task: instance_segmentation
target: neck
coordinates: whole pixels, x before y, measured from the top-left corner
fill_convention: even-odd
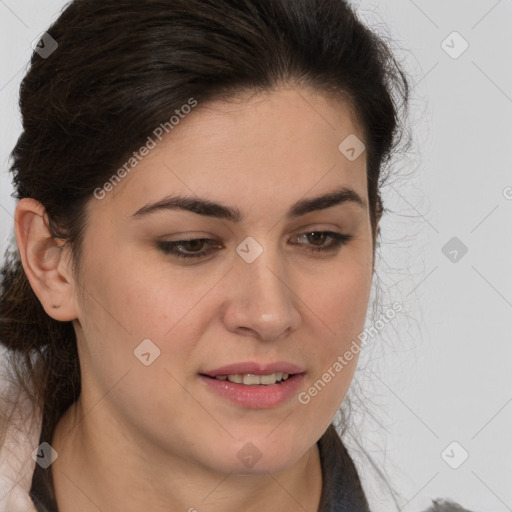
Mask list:
[[[185,460],[167,452],[148,441],[141,441],[142,435],[131,435],[117,427],[115,422],[106,420],[98,409],[87,412],[79,399],[64,415],[59,422],[53,435],[52,444],[60,455],[52,466],[53,481],[59,512],[96,512],[100,510],[131,512],[150,510],[154,512],[184,511],[193,512],[228,512],[272,510],[279,510],[284,512],[302,510],[316,512],[319,506],[322,487],[321,463],[317,443],[291,467],[282,472],[248,475],[215,472],[190,460]]]

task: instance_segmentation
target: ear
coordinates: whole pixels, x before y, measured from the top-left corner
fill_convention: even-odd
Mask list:
[[[52,238],[48,224],[48,216],[43,206],[33,198],[23,198],[18,201],[15,211],[15,235],[24,270],[32,288],[47,314],[54,319],[60,321],[71,321],[77,318],[77,312],[74,299],[74,281],[72,277],[68,247],[64,245],[63,240]]]

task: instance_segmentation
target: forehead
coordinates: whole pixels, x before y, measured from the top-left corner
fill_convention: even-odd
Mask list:
[[[365,151],[353,162],[339,148],[342,142],[353,136],[363,142],[363,135],[352,110],[348,104],[307,89],[288,88],[196,106],[189,114],[182,117],[178,125],[160,140],[154,138],[155,146],[114,188],[101,203],[100,208],[113,207],[128,214],[128,205],[131,212],[142,202],[155,201],[170,193],[182,193],[214,198],[232,204],[243,202],[247,207],[260,205],[278,195],[284,204],[292,203],[309,192],[314,195],[344,185],[354,188],[362,197],[366,197],[366,156]]]
[[[343,139],[352,134],[363,140],[364,135],[354,111],[347,102],[311,89],[284,87],[275,90],[240,94],[225,101],[220,100],[197,106],[192,113],[185,117],[169,137],[175,145],[200,144],[202,148],[240,150],[244,152],[259,149],[258,144],[263,144],[270,149],[276,150],[279,146],[285,149],[293,148],[293,152],[285,155],[290,159],[316,145],[323,139],[330,153],[334,153]],[[274,158],[281,156],[277,150],[268,155]]]

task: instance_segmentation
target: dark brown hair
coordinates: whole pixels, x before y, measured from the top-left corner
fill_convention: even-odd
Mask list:
[[[77,279],[79,275],[81,243],[87,222],[86,206],[96,188],[102,186],[133,152],[144,144],[150,134],[193,97],[202,106],[213,100],[232,98],[240,93],[270,90],[283,83],[309,87],[349,102],[364,132],[367,155],[367,182],[371,221],[375,243],[378,222],[383,209],[379,191],[386,177],[383,170],[403,137],[401,109],[405,112],[409,97],[408,81],[386,41],[361,23],[352,7],[344,0],[78,0],[71,1],[47,32],[59,45],[46,59],[34,52],[19,92],[23,130],[12,153],[12,172],[16,198],[33,197],[45,207],[52,235],[70,244]],[[7,255],[1,272],[0,313],[0,342],[7,347],[20,384],[25,385],[43,411],[43,432],[48,438],[62,414],[80,395],[80,371],[73,322],[56,322],[45,313],[24,273],[17,250]]]

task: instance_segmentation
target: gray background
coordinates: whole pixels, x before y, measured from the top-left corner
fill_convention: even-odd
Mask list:
[[[512,313],[512,168],[510,161],[512,100],[512,0],[356,1],[357,11],[375,30],[392,38],[395,50],[411,77],[413,88],[411,125],[416,143],[409,153],[395,162],[396,174],[384,191],[384,202],[391,211],[383,219],[381,256],[377,270],[386,303],[401,302],[405,310],[375,338],[363,356],[351,394],[362,388],[368,411],[359,411],[352,419],[365,448],[385,467],[388,478],[403,496],[402,511],[423,511],[433,497],[448,496],[474,511],[512,511],[512,390],[511,381],[512,337],[510,333]],[[55,19],[65,2],[58,0],[0,0],[0,114],[0,248],[2,255],[12,231],[14,204],[7,159],[20,132],[17,98],[19,84],[31,54],[31,43]],[[350,444],[375,511],[392,510],[383,497],[387,491],[379,487],[360,454],[355,440]],[[455,236],[455,245],[442,249]],[[459,56],[465,40],[470,46]],[[466,452],[469,458],[455,470],[460,463]],[[462,243],[468,251],[462,256]]]

